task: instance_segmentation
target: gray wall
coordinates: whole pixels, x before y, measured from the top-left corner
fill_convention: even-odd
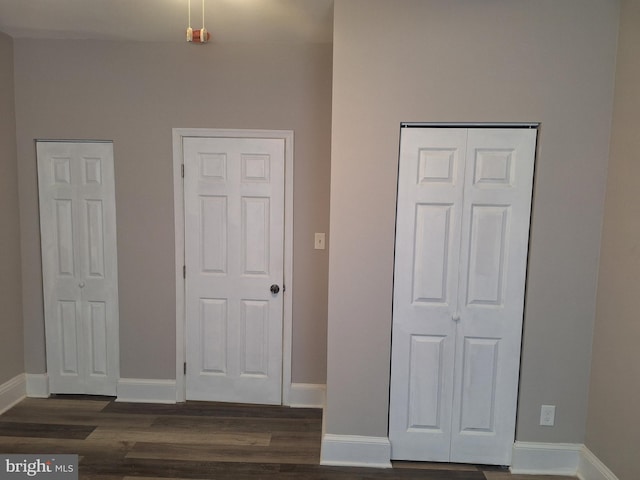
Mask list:
[[[328,232],[328,196],[330,163],[331,77],[331,45],[283,45],[122,43],[112,42],[15,40],[15,58],[17,143],[20,192],[25,331],[29,341],[25,357],[27,373],[45,372],[45,360],[35,152],[34,139],[105,139],[114,140],[118,242],[121,354],[121,376],[132,378],[175,378],[175,288],[172,156],[172,127],[291,129],[295,131],[293,354],[293,382],[324,383],[326,369],[327,251],[313,250],[313,232]]]
[[[22,306],[21,305],[21,271],[20,260],[18,190],[17,185],[16,152],[14,105],[13,48],[12,38],[0,32],[0,226],[0,385],[24,371]]]
[[[334,54],[331,189],[331,247],[330,254],[326,431],[333,434],[387,436],[395,210],[399,128],[401,121],[506,122],[541,121],[534,196],[517,435],[520,441],[583,443],[584,439],[598,263],[613,97],[613,85],[618,19],[618,2],[594,0],[511,0],[336,0],[334,15]],[[556,427],[538,427],[540,404],[556,404]]]
[[[640,203],[638,197],[640,190],[640,117],[640,64],[637,47],[640,43],[640,0],[622,0],[621,19],[617,64],[613,123],[598,290],[587,428],[586,445],[621,479],[640,479],[640,464],[636,458],[640,448],[640,433],[638,421],[638,400],[640,396],[640,323],[638,319],[638,302],[640,271]]]

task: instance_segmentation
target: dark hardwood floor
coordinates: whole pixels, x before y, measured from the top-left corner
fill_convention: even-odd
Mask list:
[[[565,480],[572,477],[517,476],[502,468],[464,465],[396,462],[392,469],[319,466],[321,434],[322,411],[318,409],[293,409],[285,407],[239,405],[204,402],[190,402],[172,405],[120,403],[104,397],[57,396],[47,399],[26,399],[0,416],[0,453],[49,454],[78,454],[80,478],[110,480],[167,478],[232,480],[283,479],[316,480],[326,479],[349,480]]]

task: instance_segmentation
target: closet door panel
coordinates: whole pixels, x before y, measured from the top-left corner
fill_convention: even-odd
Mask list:
[[[536,132],[532,129],[491,129],[469,129],[467,146],[460,265],[460,287],[458,300],[460,317],[456,339],[456,351],[453,410],[458,413],[452,417],[451,461],[509,465],[514,440],[525,283]]]
[[[455,336],[456,326],[453,320],[458,294],[457,277],[461,229],[464,162],[466,147],[466,131],[453,129],[426,132],[412,129],[403,129],[402,134],[397,224],[392,351],[392,363],[389,436],[391,440],[393,458],[432,461],[447,461],[449,457],[449,442],[451,430]]]

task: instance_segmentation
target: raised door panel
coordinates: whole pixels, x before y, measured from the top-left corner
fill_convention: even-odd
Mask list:
[[[413,303],[442,304],[447,302],[448,296],[448,267],[450,263],[451,225],[452,204],[416,204],[416,211],[413,269]]]
[[[57,276],[71,278],[75,277],[75,259],[76,253],[74,237],[74,208],[72,199],[60,199],[58,198],[54,200],[55,204],[55,247],[54,251],[57,259],[55,262],[57,266]]]
[[[90,329],[89,333],[90,343],[89,341],[90,351],[89,358],[91,359],[89,364],[90,368],[89,374],[93,376],[106,376],[109,371],[109,356],[107,340],[108,336],[108,325],[107,306],[105,302],[99,301],[88,302],[88,324]]]
[[[51,167],[51,174],[52,180],[51,184],[61,186],[66,186],[71,185],[71,156],[66,156],[57,155],[53,156],[50,156],[49,159],[44,161],[45,165],[44,166],[47,170]],[[46,173],[45,177],[49,176]]]
[[[227,312],[227,301],[224,299],[208,299],[202,298],[200,301],[200,338],[202,343],[200,347],[202,354],[200,362],[200,374],[224,375],[227,371],[227,351],[228,347],[227,332],[228,317]]]
[[[465,338],[463,344],[462,383],[463,381],[460,417],[460,433],[465,434],[495,434],[495,420],[496,412],[495,397],[498,361],[498,355],[500,340],[489,338]]]
[[[443,430],[442,419],[442,395],[444,375],[443,364],[444,338],[437,336],[411,335],[409,373],[409,397],[407,430],[422,431],[428,430],[440,432]]]
[[[239,375],[268,376],[269,350],[269,338],[267,334],[269,329],[269,306],[267,301],[243,300],[241,309],[240,348],[241,366]]]
[[[505,271],[505,260],[508,244],[506,236],[509,230],[509,219],[510,207],[506,205],[472,205],[470,213],[471,233],[468,254],[468,269],[466,277],[467,289],[466,305],[485,305],[502,306],[504,301]]]
[[[83,170],[84,174],[83,177],[85,185],[102,185],[102,173],[103,167],[102,162],[102,158],[98,156],[83,155],[82,160]]]
[[[227,271],[227,263],[228,259],[227,246],[227,218],[228,212],[226,196],[200,196],[200,203],[201,206],[200,211],[201,220],[200,225],[200,270],[203,272],[224,275]]]
[[[105,246],[103,204],[103,200],[87,199],[85,202],[86,224],[87,228],[86,243],[86,259],[87,277],[102,279],[105,277]]]
[[[60,362],[58,371],[60,375],[68,377],[70,376],[77,377],[79,373],[78,342],[78,303],[74,301],[58,301],[58,314],[57,319],[60,342]]]
[[[270,244],[270,205],[269,198],[265,197],[241,197],[241,248],[242,274],[254,276],[256,275],[265,276],[269,274],[269,261],[271,253]]]

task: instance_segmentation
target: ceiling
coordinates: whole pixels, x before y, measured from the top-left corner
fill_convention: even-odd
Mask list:
[[[0,30],[15,38],[60,39],[89,39],[123,41],[184,42],[188,18],[188,0],[0,0]],[[205,0],[205,26],[212,36],[211,41],[215,43],[251,43],[255,42],[284,43],[294,42],[317,43],[332,43],[333,0]],[[202,0],[191,0],[191,26],[195,29],[202,27]]]

